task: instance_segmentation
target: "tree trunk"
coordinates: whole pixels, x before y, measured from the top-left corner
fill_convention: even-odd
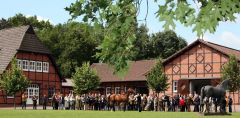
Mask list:
[[[16,109],[15,97],[15,93],[13,96],[14,96],[14,109]]]

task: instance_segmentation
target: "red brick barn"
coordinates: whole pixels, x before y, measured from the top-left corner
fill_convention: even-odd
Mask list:
[[[150,71],[153,66],[155,65],[156,61],[157,60],[142,60],[140,61],[134,61],[130,62],[129,67],[129,69],[126,75],[123,77],[122,78],[118,76],[113,73],[114,72],[113,68],[106,64],[102,63],[93,63],[91,66],[92,68],[96,70],[98,76],[100,77],[101,85],[99,89],[102,94],[113,93],[120,93],[121,91],[125,91],[129,88],[132,88],[139,92],[143,94],[148,94],[149,92],[149,90],[147,86],[146,78],[145,74],[149,71]]]
[[[38,38],[35,33],[31,26],[20,26],[22,27],[9,28],[0,30],[0,76],[7,69],[8,69],[11,61],[15,56],[18,62],[18,66],[22,69],[25,76],[31,81],[31,85],[27,88],[26,92],[28,96],[27,104],[33,104],[31,99],[33,95],[37,95],[39,99],[38,98],[38,103],[40,103],[42,96],[45,94],[50,97],[52,96],[54,92],[61,92],[61,77],[55,63],[50,51],[46,48]],[[13,97],[5,94],[4,90],[0,90],[0,106],[6,104],[13,104]],[[16,103],[19,104],[21,103],[21,93],[16,94]]]
[[[200,94],[200,90],[202,86],[207,85],[216,85],[220,82],[221,76],[221,70],[224,64],[228,62],[229,56],[230,55],[235,55],[239,61],[240,59],[240,51],[230,48],[209,42],[202,40],[196,40],[196,41],[184,48],[168,58],[163,62],[165,74],[169,77],[169,81],[170,85],[168,90],[165,93],[169,95],[174,95],[179,93],[185,95],[191,93],[191,94],[196,93]],[[239,102],[239,92],[235,92],[237,93],[236,98],[238,104]]]

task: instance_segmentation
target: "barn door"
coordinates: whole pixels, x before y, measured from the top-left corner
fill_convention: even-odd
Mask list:
[[[189,80],[179,79],[178,82],[178,93],[182,94],[180,95],[185,95],[189,94]]]

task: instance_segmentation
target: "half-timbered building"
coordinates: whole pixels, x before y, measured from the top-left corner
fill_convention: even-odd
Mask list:
[[[221,77],[221,70],[224,65],[228,62],[230,54],[231,55],[235,55],[238,60],[240,61],[240,51],[227,47],[213,43],[202,40],[196,40],[196,41],[179,51],[168,58],[163,62],[165,74],[168,76],[170,85],[168,89],[165,93],[169,95],[173,95],[180,94],[184,95],[198,93],[196,94],[200,94],[200,88],[206,85],[211,85],[215,86],[220,83]],[[236,94],[235,99],[238,104],[239,102],[239,91],[237,91]]]
[[[10,68],[11,59],[12,60],[15,56],[18,62],[18,65],[22,70],[25,76],[29,79],[31,83],[25,91],[28,97],[27,104],[33,104],[31,99],[34,94],[38,97],[38,103],[41,103],[41,99],[44,94],[50,97],[56,92],[60,92],[62,87],[61,86],[61,80],[62,80],[54,60],[50,52],[43,44],[38,38],[35,33],[33,28],[30,26],[20,26],[22,27],[17,27],[0,30],[0,76],[6,70]],[[1,89],[0,94],[0,106],[6,104],[13,104],[13,96],[6,95],[5,91]],[[16,103],[19,104],[21,103],[21,93],[16,94]]]

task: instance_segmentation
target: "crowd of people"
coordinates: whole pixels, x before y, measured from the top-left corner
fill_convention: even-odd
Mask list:
[[[205,98],[201,104],[200,96],[196,94],[194,96],[190,95],[184,96],[186,95],[181,95],[169,96],[165,95],[159,96],[151,94],[152,95],[140,94],[130,94],[128,100],[126,107],[127,110],[136,110],[143,111],[141,110],[150,111],[170,111],[174,112],[178,111],[183,112],[191,112],[189,111],[198,112],[202,112],[217,111],[217,106],[220,106],[220,111],[225,110],[226,112],[226,107],[228,107],[228,111],[232,113],[232,99],[230,96],[225,98],[224,100],[219,102],[217,99],[211,98],[207,99]],[[40,101],[43,106],[44,111],[49,103],[51,103],[52,109],[57,110],[111,110],[110,104],[108,100],[108,99],[111,94],[104,95],[98,94],[90,94],[76,95],[72,93],[65,95],[59,93],[57,94],[53,94],[53,96],[49,99],[45,94]],[[26,106],[27,98],[26,94],[22,94],[22,109],[26,109]],[[37,102],[38,98],[34,95],[32,98],[33,104],[33,109],[37,109]],[[115,104],[115,107],[121,108],[120,103],[119,105]]]

